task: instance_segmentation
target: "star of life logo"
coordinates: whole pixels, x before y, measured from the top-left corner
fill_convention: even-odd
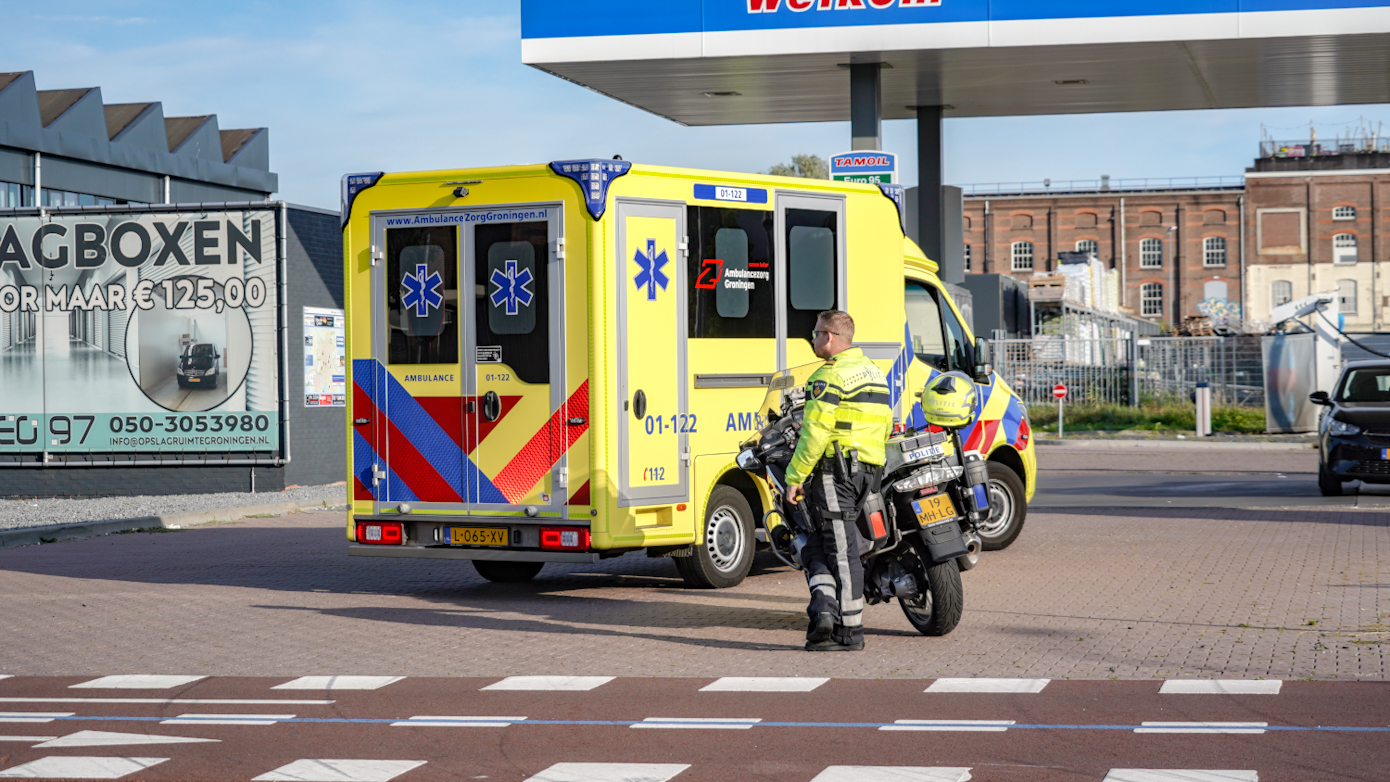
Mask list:
[[[882,10],[894,7],[909,8],[918,8],[935,7],[941,5],[941,0],[748,0],[748,13],[774,13],[784,8],[792,12],[844,10],[860,10],[871,9]]]
[[[658,284],[664,291],[669,283],[669,278],[662,270],[669,262],[669,257],[664,249],[657,255],[656,248],[656,243],[654,239],[647,239],[647,250],[645,254],[640,249],[636,251],[634,259],[640,270],[635,279],[635,284],[638,289],[646,288],[647,300],[655,301],[657,297],[656,290]]]
[[[493,269],[489,282],[497,286],[489,298],[494,307],[505,307],[506,315],[513,316],[519,314],[519,306],[531,306],[534,294],[528,287],[534,279],[530,268],[523,268],[518,271],[518,262],[514,260],[505,260],[504,269]]]
[[[416,318],[427,318],[431,309],[442,305],[443,296],[440,292],[442,285],[442,276],[437,272],[429,272],[428,264],[417,264],[415,274],[406,273],[402,280],[402,286],[406,291],[401,303],[407,310],[414,308]]]

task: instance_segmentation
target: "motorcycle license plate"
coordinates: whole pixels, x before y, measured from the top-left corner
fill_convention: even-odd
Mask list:
[[[508,542],[508,530],[503,528],[450,527],[450,543],[457,545],[495,546],[506,546]]]
[[[954,518],[958,516],[949,496],[944,493],[911,502],[920,526],[925,527],[933,523]]]

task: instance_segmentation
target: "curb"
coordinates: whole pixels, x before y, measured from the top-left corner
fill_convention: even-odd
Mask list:
[[[1044,440],[1039,438],[1034,440],[1036,446],[1077,448],[1108,449],[1191,450],[1253,450],[1276,451],[1314,451],[1317,447],[1316,442],[1249,442],[1231,441],[1119,439],[1102,439]]]
[[[0,549],[31,545],[62,540],[71,540],[145,529],[176,529],[211,522],[236,520],[250,516],[294,514],[310,510],[332,510],[319,502],[293,502],[189,512],[111,520],[28,527],[0,531]]]

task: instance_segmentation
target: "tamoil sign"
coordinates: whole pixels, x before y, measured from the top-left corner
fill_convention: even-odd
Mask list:
[[[897,156],[894,152],[872,151],[853,151],[830,156],[829,177],[835,181],[844,181],[883,184],[896,184]]]

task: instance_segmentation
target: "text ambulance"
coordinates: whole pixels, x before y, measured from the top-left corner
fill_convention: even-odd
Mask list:
[[[738,445],[764,424],[757,412],[774,371],[816,362],[809,340],[819,311],[843,308],[857,321],[856,344],[891,373],[895,411],[904,424],[923,425],[915,395],[933,372],[958,368],[975,375],[977,346],[936,276],[936,268],[901,231],[898,187],[633,165],[617,159],[561,161],[546,165],[343,177],[343,215],[348,323],[350,500],[347,534],[352,555],[469,559],[483,576],[500,582],[531,579],[546,562],[590,562],[639,550],[672,558],[690,585],[721,587],[739,584],[750,568],[768,490],[734,465]],[[1034,488],[1034,452],[1024,408],[1001,380],[989,375],[981,389],[982,411],[965,444],[990,456],[993,517],[983,532],[986,548],[1003,548],[1017,535]]]

